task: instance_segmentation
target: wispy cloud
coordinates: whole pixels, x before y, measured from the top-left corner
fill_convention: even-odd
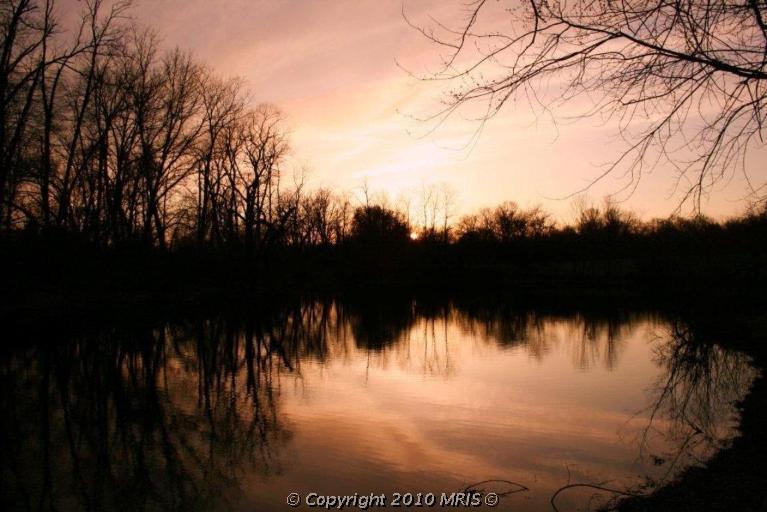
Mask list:
[[[532,117],[526,105],[511,105],[485,127],[480,138],[468,149],[456,151],[470,141],[478,125],[455,118],[427,137],[419,138],[429,129],[407,116],[435,112],[444,84],[419,82],[397,67],[397,60],[413,71],[423,71],[438,63],[437,51],[403,21],[399,1],[350,0],[138,0],[137,19],[156,28],[167,47],[189,48],[221,74],[242,76],[256,101],[275,103],[286,113],[292,132],[294,162],[311,167],[311,183],[353,190],[363,178],[392,193],[423,182],[446,181],[456,186],[465,210],[507,199],[525,203],[541,203],[564,216],[570,203],[549,199],[564,196],[582,187],[599,172],[597,165],[620,153],[621,145],[609,142],[609,129],[589,123],[556,128],[547,120]],[[665,193],[670,187],[669,173],[655,172],[626,204],[650,215],[668,214],[674,203]],[[418,21],[432,15],[447,23],[460,23],[461,1],[406,1],[407,12]],[[726,213],[737,209],[737,202],[727,200],[739,195],[737,177],[733,193],[711,201],[709,212]],[[615,182],[608,182],[590,191],[595,199],[616,189]],[[76,0],[63,0],[63,8],[71,7]]]

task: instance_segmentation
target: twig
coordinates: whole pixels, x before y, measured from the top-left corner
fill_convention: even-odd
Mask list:
[[[555,512],[560,512],[555,503],[556,497],[562,492],[571,488],[580,487],[586,487],[604,491],[622,495],[627,496],[636,497],[640,497],[640,494],[632,493],[624,490],[620,490],[608,488],[593,484],[579,483],[581,484],[569,484],[562,487],[557,490],[552,496],[550,500],[551,505]]]
[[[498,497],[502,497],[520,492],[528,491],[529,489],[525,486],[516,482],[500,479],[491,479],[487,480],[484,480],[467,486],[464,490],[464,492],[468,492],[471,490],[481,491],[481,489],[472,489],[482,484],[491,483],[503,483],[518,487],[518,488],[506,492],[500,493],[495,493]]]

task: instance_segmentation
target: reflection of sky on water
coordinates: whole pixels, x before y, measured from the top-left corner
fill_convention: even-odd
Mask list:
[[[16,481],[9,471],[23,475],[27,494],[46,496],[66,511],[82,501],[119,503],[120,493],[153,489],[140,503],[128,501],[133,508],[151,510],[192,503],[203,509],[282,510],[288,492],[332,494],[457,491],[476,481],[498,478],[519,482],[531,489],[503,500],[500,509],[544,510],[553,491],[569,482],[612,482],[613,486],[636,485],[644,475],[659,479],[708,454],[717,440],[731,436],[735,417],[731,402],[744,394],[754,374],[744,357],[715,348],[700,348],[673,324],[651,315],[631,315],[611,320],[488,309],[471,311],[451,307],[429,312],[405,304],[400,307],[355,307],[316,303],[257,321],[199,320],[128,334],[115,330],[92,337],[63,337],[52,354],[36,345],[4,362],[4,374],[13,375],[16,383],[3,400],[25,393],[30,400],[13,406],[18,428],[6,423],[5,436],[20,427],[27,437],[3,470],[3,480]],[[583,505],[591,494],[575,490],[557,499],[560,507]],[[26,458],[46,461],[53,467],[49,478]],[[40,405],[48,401],[50,423],[38,425]],[[45,429],[52,442],[45,453]],[[690,448],[677,459],[680,445]]]

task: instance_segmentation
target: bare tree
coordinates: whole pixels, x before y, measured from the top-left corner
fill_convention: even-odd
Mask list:
[[[290,149],[285,128],[282,113],[272,105],[261,105],[245,117],[243,132],[243,148],[247,171],[243,170],[240,174],[245,203],[244,223],[246,246],[255,247],[264,242],[267,235],[273,237],[276,229],[274,215],[279,205],[280,198],[279,183],[282,164]],[[293,214],[294,210],[289,207],[277,216],[280,220]]]
[[[440,201],[443,215],[442,218],[443,243],[447,244],[450,239],[449,230],[450,232],[449,222],[455,213],[456,191],[449,184],[444,183],[440,185]]]
[[[752,178],[745,166],[749,148],[763,145],[767,90],[767,3],[755,0],[705,2],[698,0],[617,0],[613,1],[515,0],[496,2],[473,0],[468,3],[461,26],[451,27],[433,18],[427,24],[416,24],[402,11],[407,21],[444,52],[441,68],[423,78],[451,83],[445,105],[427,118],[438,124],[461,108],[479,104],[478,121],[483,122],[494,116],[504,105],[522,98],[547,111],[578,98],[588,105],[580,112],[581,116],[599,115],[615,123],[627,146],[623,152],[593,180],[592,184],[617,171],[626,179],[623,190],[631,194],[646,171],[662,162],[675,169],[680,208],[689,203],[698,211],[712,185],[741,169],[754,197],[764,197],[767,183],[763,175]]]
[[[12,227],[14,210],[24,210],[25,215],[29,217],[28,206],[16,199],[23,181],[31,178],[29,170],[34,153],[28,139],[38,136],[36,122],[40,116],[37,108],[38,87],[42,94],[42,103],[49,105],[55,93],[47,88],[55,90],[61,68],[70,59],[86,47],[79,42],[90,17],[98,14],[100,2],[91,2],[81,24],[76,43],[69,49],[52,48],[54,36],[59,32],[58,23],[53,13],[54,1],[16,0],[0,0],[0,219],[6,229]],[[55,78],[50,86],[46,71],[57,66],[59,70],[54,70]],[[46,135],[51,134],[46,124]],[[44,115],[49,113],[45,108]]]
[[[434,185],[423,182],[420,189],[420,199],[421,221],[422,229],[424,234],[433,234],[436,222],[436,213],[438,198]]]
[[[121,46],[123,32],[115,25],[131,4],[124,2],[116,2],[107,10],[103,0],[95,0],[87,3],[78,35],[76,46],[80,46],[81,34],[87,34],[87,38],[80,62],[67,64],[74,68],[74,75],[65,100],[69,114],[65,130],[60,130],[59,134],[65,155],[63,163],[63,171],[58,189],[58,207],[56,217],[56,225],[72,227],[74,223],[72,212],[73,202],[71,197],[76,187],[85,185],[82,180],[89,176],[85,171],[92,161],[96,147],[84,138],[87,125],[91,116],[97,87],[103,82],[105,70],[104,61],[116,53]]]
[[[238,80],[222,80],[209,73],[202,73],[200,86],[203,115],[203,136],[198,148],[199,154],[197,164],[197,239],[200,243],[206,241],[211,229],[215,238],[220,242],[222,220],[230,231],[236,230],[237,216],[238,165],[244,139],[242,135],[240,120],[245,102],[240,92],[240,84]],[[226,209],[225,219],[220,219],[219,206]],[[227,198],[220,194],[222,185],[227,188]]]
[[[154,32],[135,26],[127,16],[130,0],[90,0],[83,3],[81,16],[62,28],[55,16],[54,0],[0,0],[0,231],[40,226],[77,234],[103,246],[137,242],[163,248],[169,241],[194,240],[200,244],[242,244],[257,251],[265,243],[284,243],[289,232],[298,243],[304,243],[302,183],[295,183],[291,190],[280,190],[280,172],[289,148],[282,114],[269,104],[248,108],[248,97],[239,80],[220,78],[182,51],[160,52]],[[338,239],[348,230],[349,206],[339,203],[341,213],[336,213],[336,199],[329,196],[317,199],[320,243],[331,243],[331,230]]]

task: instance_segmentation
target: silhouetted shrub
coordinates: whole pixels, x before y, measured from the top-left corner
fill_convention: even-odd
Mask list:
[[[399,212],[377,205],[357,208],[354,213],[351,231],[351,238],[353,242],[369,245],[376,245],[393,244],[400,245],[408,242],[411,230],[408,224]]]

